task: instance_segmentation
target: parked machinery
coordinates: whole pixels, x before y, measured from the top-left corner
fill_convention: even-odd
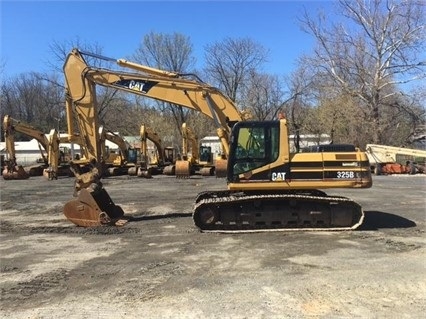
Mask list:
[[[423,173],[425,172],[426,150],[412,149],[383,145],[371,144],[366,144],[366,153],[370,162],[372,173],[373,171],[376,175],[385,174],[410,174]]]
[[[140,128],[141,148],[141,154],[143,165],[141,165],[140,173],[139,171],[137,176],[147,174],[149,175],[156,174],[175,175],[175,164],[177,156],[177,152],[175,148],[170,146],[164,146],[162,141],[160,137],[153,129],[149,127],[144,124],[142,124]],[[148,145],[148,140],[154,143],[155,149],[152,154],[149,154]],[[144,173],[145,170],[148,173]]]
[[[31,126],[6,115],[3,122],[3,126],[5,133],[7,159],[5,160],[6,166],[2,174],[4,179],[24,179],[30,176],[38,176],[42,175],[50,180],[54,180],[61,176],[73,176],[69,163],[72,159],[69,151],[59,145],[68,142],[81,145],[82,139],[77,133],[72,136],[60,134],[53,128],[48,135]],[[100,130],[100,141],[102,152],[102,156],[105,167],[105,174],[110,175],[115,175],[127,173],[128,166],[133,165],[127,161],[128,144],[118,135],[101,127]],[[43,164],[30,167],[28,174],[22,166],[16,164],[16,153],[14,143],[14,132],[19,132],[36,139],[41,146],[40,153],[43,160]],[[78,169],[79,172],[85,171],[88,162],[84,155],[78,160],[74,160],[74,169]],[[114,154],[109,151],[105,144],[106,139],[118,145],[121,154]]]
[[[125,141],[125,139],[117,133],[108,130],[101,126],[99,133],[101,144],[101,149],[104,167],[103,168],[104,174],[109,176],[124,175],[128,174],[136,165],[135,161],[130,158],[129,153],[131,151],[131,147],[129,143]],[[112,152],[106,145],[106,141],[110,141],[118,146],[118,152]]]
[[[136,148],[139,154],[135,155],[136,161],[135,167],[129,169],[129,175],[141,177],[150,178],[154,175],[161,174],[174,175],[175,173],[176,150],[172,147],[164,147],[161,139],[157,133],[151,128],[142,123],[140,130],[140,147]],[[149,151],[148,141],[152,142],[155,148],[150,150]]]
[[[186,123],[182,123],[182,158],[183,159],[176,161],[176,177],[181,178],[186,178],[193,174],[199,173],[203,176],[210,176],[214,175],[215,167],[213,163],[213,158],[211,148],[212,147],[200,145],[198,138],[190,127]]]
[[[6,149],[8,158],[5,162],[6,166],[2,173],[4,179],[25,179],[31,176],[37,176],[44,175],[50,179],[56,179],[58,175],[69,175],[69,171],[66,160],[61,155],[61,150],[59,146],[60,140],[58,133],[55,129],[52,129],[48,135],[31,126],[18,120],[14,119],[8,115],[5,115],[3,122],[3,128],[5,133]],[[16,131],[36,139],[39,143],[40,147],[40,153],[43,160],[43,164],[30,167],[28,174],[21,165],[17,165],[16,160],[16,155],[14,134]],[[47,155],[44,154],[43,150],[45,151]]]
[[[227,157],[227,190],[202,192],[196,197],[193,215],[195,224],[202,230],[227,232],[296,229],[354,229],[362,223],[364,216],[361,206],[350,199],[339,196],[328,196],[318,189],[335,188],[369,188],[373,184],[367,155],[359,149],[300,153],[291,153],[289,147],[289,135],[287,122],[284,118],[276,121],[242,121],[243,117],[233,102],[220,91],[201,81],[185,79],[184,75],[150,68],[122,60],[116,60],[117,64],[138,71],[131,73],[95,68],[87,65],[80,51],[74,49],[68,56],[64,65],[67,93],[66,103],[69,115],[73,111],[77,115],[80,134],[85,137],[85,146],[94,165],[89,174],[77,176],[75,186],[78,197],[65,204],[64,213],[69,220],[79,226],[94,226],[106,224],[122,224],[124,212],[120,206],[115,205],[100,181],[102,168],[99,164],[101,153],[97,136],[99,128],[95,86],[100,85],[112,87],[136,94],[173,103],[196,110],[214,119]]]
[[[5,180],[20,179],[26,179],[30,177],[29,173],[26,172],[22,165],[17,164],[16,155],[15,144],[13,132],[13,126],[10,125],[10,116],[5,116],[3,123],[3,127],[5,136],[6,154],[4,161],[4,166],[2,171],[2,175]]]

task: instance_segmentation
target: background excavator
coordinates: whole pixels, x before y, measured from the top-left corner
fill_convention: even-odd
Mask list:
[[[73,176],[69,163],[72,157],[69,151],[59,146],[63,143],[73,143],[78,145],[82,145],[82,138],[77,134],[71,136],[60,134],[53,128],[48,135],[35,128],[23,122],[6,115],[3,121],[3,128],[5,133],[6,149],[8,158],[5,162],[5,167],[2,173],[4,179],[8,180],[13,179],[25,179],[31,176],[38,176],[42,175],[50,180],[54,180],[61,176]],[[113,175],[126,174],[129,167],[134,166],[134,164],[128,162],[127,158],[129,145],[119,135],[100,127],[100,141],[105,175]],[[30,167],[27,172],[21,165],[17,165],[16,160],[16,156],[14,135],[15,131],[36,139],[39,143],[40,147],[40,153],[43,160],[43,164]],[[89,163],[83,155],[80,159],[74,161],[80,172],[85,170],[85,166]],[[109,151],[105,144],[106,140],[110,141],[118,145],[120,153],[116,154]]]
[[[130,159],[129,153],[131,152],[131,148],[128,142],[126,142],[124,138],[118,134],[106,129],[101,126],[99,131],[101,147],[102,156],[104,165],[103,170],[104,174],[108,176],[125,175],[136,166],[136,163]],[[107,140],[117,145],[119,149],[118,153],[109,151],[111,150],[105,145]]]
[[[176,178],[186,178],[193,174],[199,173],[203,176],[213,176],[215,169],[212,156],[211,147],[200,145],[198,138],[190,127],[186,123],[182,123],[182,159],[177,161],[176,162]]]
[[[226,154],[228,190],[203,192],[196,197],[193,215],[195,224],[203,231],[249,231],[280,230],[292,228],[303,229],[354,229],[362,223],[364,215],[360,205],[347,198],[338,196],[329,197],[320,189],[333,188],[369,188],[372,184],[369,162],[365,153],[356,148],[335,145],[325,148],[320,152],[290,153],[288,128],[286,119],[274,121],[247,121],[232,101],[217,89],[201,81],[188,79],[183,75],[151,68],[123,60],[109,60],[137,72],[122,72],[91,67],[84,60],[82,52],[75,49],[68,55],[64,65],[67,93],[66,104],[68,109],[76,113],[79,128],[93,166],[88,174],[76,177],[75,190],[78,196],[65,204],[64,213],[69,220],[79,226],[96,226],[104,224],[122,224],[124,213],[120,206],[114,204],[100,181],[102,167],[99,163],[101,152],[97,137],[99,124],[97,112],[96,85],[102,85],[151,98],[169,102],[201,112],[214,120]],[[91,54],[97,58],[106,58]]]
[[[177,152],[175,148],[168,146],[163,146],[160,136],[151,128],[142,123],[140,128],[141,150],[141,164],[137,172],[137,176],[150,177],[156,174],[175,175],[175,165],[177,154]],[[154,145],[156,150],[152,150],[150,155],[148,148],[148,141],[151,141]]]
[[[35,128],[27,124],[13,118],[6,114],[3,120],[3,127],[5,135],[6,147],[6,151],[8,156],[8,160],[6,160],[6,166],[2,172],[3,178],[7,180],[14,179],[25,179],[31,176],[38,176],[42,175],[46,176],[49,180],[56,179],[58,175],[62,176],[71,174],[70,173],[67,163],[69,159],[69,154],[65,154],[60,148],[61,139],[55,129],[52,129],[48,135]],[[21,165],[17,165],[16,160],[15,139],[14,137],[15,131],[36,139],[39,144],[41,157],[43,158],[43,164],[30,167],[27,173]]]
[[[3,122],[3,126],[5,138],[6,153],[6,157],[4,161],[4,166],[2,169],[2,175],[5,180],[20,179],[26,179],[30,177],[29,173],[22,167],[24,166],[17,164],[15,145],[14,133],[13,128],[10,124],[10,117],[5,117]]]

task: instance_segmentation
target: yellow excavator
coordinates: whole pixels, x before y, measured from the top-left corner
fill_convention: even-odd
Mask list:
[[[198,144],[198,138],[189,126],[185,123],[183,123],[181,132],[182,134],[182,153],[181,159],[176,161],[176,178],[186,178],[195,172],[195,166],[198,161],[198,151],[199,153]]]
[[[211,147],[200,145],[198,138],[191,128],[186,123],[182,123],[182,159],[177,161],[176,162],[176,178],[188,178],[190,175],[198,173],[204,176],[210,176],[214,175],[215,167],[213,163]]]
[[[81,137],[77,134],[71,136],[60,134],[53,128],[48,135],[39,130],[6,114],[3,121],[3,128],[5,133],[6,147],[7,154],[9,159],[5,161],[6,165],[2,173],[4,180],[17,179],[25,179],[31,176],[38,176],[42,175],[50,180],[54,180],[61,176],[73,176],[68,163],[71,159],[71,154],[66,154],[60,146],[61,143],[72,143],[81,145],[82,141]],[[100,140],[106,175],[116,175],[127,172],[128,167],[133,165],[127,162],[127,157],[128,145],[120,136],[100,127]],[[16,163],[16,155],[14,136],[14,132],[19,132],[36,139],[41,146],[40,151],[43,160],[43,164],[29,168],[28,174],[24,168]],[[113,154],[107,150],[105,143],[106,139],[118,145],[120,150],[121,154]],[[75,165],[77,162],[80,171],[84,171],[84,168],[88,163],[84,156],[78,160],[74,161]]]
[[[134,72],[126,72],[102,69],[89,66],[82,55],[90,55],[100,58],[107,58],[74,49],[67,57],[64,66],[67,93],[66,104],[77,115],[80,134],[85,137],[85,146],[89,151],[93,167],[86,176],[77,176],[75,186],[77,198],[65,203],[64,214],[71,222],[81,226],[97,226],[105,224],[123,225],[124,210],[114,203],[100,182],[101,170],[99,163],[101,152],[97,137],[98,123],[95,85],[111,87],[135,94],[176,104],[201,112],[214,120],[225,151],[227,166],[227,190],[202,192],[196,197],[193,217],[195,225],[203,231],[232,232],[243,232],[292,229],[326,229],[330,230],[355,229],[362,223],[364,216],[361,206],[349,198],[328,195],[320,189],[335,188],[368,188],[372,186],[372,179],[367,155],[353,146],[328,144],[318,152],[290,153],[288,124],[285,118],[272,121],[247,121],[234,103],[219,90],[197,79],[188,79],[186,75],[163,71],[123,60],[107,59]]]
[[[20,179],[28,179],[30,176],[28,172],[22,166],[17,163],[15,146],[14,134],[14,130],[10,123],[10,116],[4,116],[3,126],[5,138],[5,142],[6,156],[4,162],[4,166],[2,171],[2,175],[5,180]]]
[[[104,165],[103,170],[106,175],[110,176],[125,175],[137,165],[129,159],[129,154],[131,148],[129,143],[125,141],[123,137],[118,134],[106,129],[102,125],[99,132],[101,147],[102,156]],[[106,144],[107,140],[117,145],[119,149],[118,153],[110,151]]]
[[[49,180],[56,179],[58,175],[69,175],[69,170],[66,164],[67,162],[65,158],[61,158],[61,150],[59,146],[61,139],[55,129],[52,129],[48,135],[35,128],[27,124],[13,118],[9,115],[5,115],[3,121],[3,128],[5,133],[6,149],[9,160],[6,161],[6,166],[2,173],[4,179],[8,180],[13,179],[25,179],[31,176],[38,176],[42,175],[46,176]],[[40,151],[43,161],[43,165],[34,166],[30,168],[28,174],[21,165],[17,165],[16,160],[16,155],[14,135],[15,132],[19,132],[36,139],[41,146]],[[47,158],[43,151],[43,150],[47,153]]]
[[[154,174],[174,175],[175,173],[176,149],[170,146],[164,147],[161,139],[157,133],[153,129],[149,127],[144,124],[142,124],[140,128],[141,150],[141,158],[142,156],[141,164],[136,175],[144,177],[150,177]],[[152,142],[157,150],[153,151],[153,156],[150,156],[148,149],[148,140]]]

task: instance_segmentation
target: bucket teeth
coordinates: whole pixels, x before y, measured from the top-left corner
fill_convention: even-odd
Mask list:
[[[180,161],[176,161],[175,171],[176,177],[177,178],[189,178],[190,176],[191,170],[191,166],[189,161],[182,160]]]

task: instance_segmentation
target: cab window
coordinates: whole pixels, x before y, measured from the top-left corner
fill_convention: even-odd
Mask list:
[[[235,174],[239,174],[265,165],[275,161],[278,157],[279,148],[278,147],[279,130],[278,126],[266,125],[261,126],[247,127],[241,127],[239,130],[237,143],[235,151],[235,161],[233,169]]]

